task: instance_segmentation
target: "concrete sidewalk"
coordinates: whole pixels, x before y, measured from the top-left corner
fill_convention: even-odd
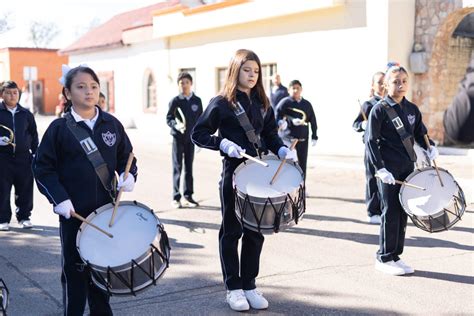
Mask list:
[[[317,152],[317,146],[311,155],[307,184],[308,196],[306,214],[300,224],[288,231],[266,237],[262,255],[258,285],[271,303],[267,311],[250,310],[247,314],[278,315],[445,315],[474,313],[474,267],[472,159],[467,156],[441,156],[437,163],[450,171],[468,195],[468,209],[459,223],[449,231],[433,234],[426,233],[409,223],[403,259],[417,270],[412,276],[394,277],[382,274],[374,269],[375,253],[378,247],[378,227],[366,223],[364,201],[364,174],[361,156],[338,156]],[[115,315],[221,315],[234,314],[224,302],[224,291],[219,261],[217,238],[221,218],[217,184],[219,180],[221,164],[217,153],[202,149],[195,158],[195,196],[202,205],[196,209],[171,209],[171,147],[136,130],[129,130],[139,165],[139,178],[134,192],[125,194],[121,200],[136,200],[150,206],[163,222],[172,246],[170,267],[158,284],[135,297],[113,297],[111,303]],[[60,274],[60,250],[57,219],[45,198],[36,191],[32,221],[38,226],[29,231],[17,228],[15,222],[10,232],[0,232],[0,277],[4,279],[10,290],[9,315],[58,315],[62,313]]]

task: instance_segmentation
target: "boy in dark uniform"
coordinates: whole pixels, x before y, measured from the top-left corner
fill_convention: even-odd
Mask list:
[[[367,208],[368,222],[372,224],[380,224],[381,220],[380,216],[381,214],[379,197],[378,196],[377,181],[375,177],[375,170],[373,165],[369,162],[366,149],[364,147],[364,160],[366,180],[366,190],[365,199]],[[383,98],[385,90],[384,85],[384,72],[377,72],[372,76],[372,81],[371,94],[370,92],[371,99],[365,102],[360,110],[359,114],[353,123],[353,129],[357,132],[363,132],[363,136],[362,139],[365,145],[365,133],[367,125],[367,119],[373,106]]]
[[[317,123],[313,108],[310,102],[302,98],[302,84],[297,79],[290,82],[288,90],[290,95],[280,101],[277,107],[277,113],[276,118],[279,126],[279,130],[287,133],[286,140],[287,138],[286,144],[293,139],[297,139],[299,140],[296,147],[298,162],[303,171],[304,175],[306,175],[306,171],[308,151],[309,131],[308,122],[311,126],[312,136],[311,145],[315,146],[318,138],[317,133]]]
[[[15,189],[15,205],[17,206],[16,215],[18,222],[22,228],[32,228],[33,226],[30,220],[31,213],[33,206],[33,175],[31,169],[31,165],[32,157],[35,153],[38,145],[38,137],[36,124],[33,114],[19,104],[19,89],[16,83],[12,81],[5,81],[1,87],[1,95],[3,100],[0,104],[0,126],[0,139],[0,230],[9,230],[9,225],[12,214],[10,203],[11,189],[13,185]],[[12,144],[10,142],[10,134],[9,130],[13,131],[14,135]]]
[[[184,206],[195,207],[199,205],[193,198],[193,173],[194,145],[191,140],[190,136],[193,128],[197,120],[203,111],[201,99],[192,92],[192,85],[193,81],[192,77],[189,73],[183,72],[179,74],[177,81],[180,90],[180,94],[172,99],[169,104],[169,109],[166,118],[168,126],[171,128],[171,134],[173,137],[172,158],[173,168],[173,197],[172,206],[179,209],[181,206],[180,180],[184,158]]]
[[[423,148],[427,149],[424,139],[427,131],[422,121],[422,116],[417,106],[407,100],[405,96],[408,91],[408,72],[401,66],[392,66],[386,72],[384,81],[387,95],[383,100],[375,105],[369,115],[367,142],[368,153],[370,162],[374,165],[377,171],[375,175],[379,178],[378,184],[382,208],[381,224],[379,241],[380,245],[378,252],[375,266],[378,271],[393,275],[400,275],[414,273],[414,269],[402,261],[400,257],[403,251],[407,221],[407,215],[400,204],[399,195],[400,185],[395,183],[395,179],[403,181],[414,169],[416,158],[413,147],[415,141]],[[426,151],[429,159],[434,160],[438,154],[436,147],[432,146]],[[397,130],[401,131],[404,130],[405,145]],[[390,115],[394,115],[392,119]]]
[[[276,112],[276,108],[279,102],[284,98],[288,96],[289,96],[288,89],[284,86],[281,83],[281,79],[279,74],[274,74],[272,81],[273,84],[270,97],[271,105],[274,111],[275,114]]]

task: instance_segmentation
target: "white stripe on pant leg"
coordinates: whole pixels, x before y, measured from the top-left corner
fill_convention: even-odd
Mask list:
[[[65,292],[66,290],[65,297],[65,304],[64,309],[65,307],[65,312],[67,315],[68,305],[68,295],[67,278],[64,267],[65,266],[64,251],[63,237],[62,230],[62,223],[60,223],[60,232],[61,250],[61,254],[62,268],[62,272],[64,276],[65,282]]]
[[[225,163],[224,161],[223,171],[223,175],[222,184],[220,190],[222,209],[222,228],[223,232],[221,238],[219,239],[219,243],[220,257],[223,269],[224,275],[224,282],[226,290],[228,290],[226,282],[227,278],[227,274],[225,265],[225,261],[223,259],[222,240],[225,234],[224,213],[225,215],[225,201],[223,191],[224,191],[225,167]]]

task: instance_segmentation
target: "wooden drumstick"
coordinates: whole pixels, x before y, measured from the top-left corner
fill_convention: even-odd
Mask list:
[[[281,170],[286,161],[286,158],[284,158],[281,162],[277,170],[272,178],[270,182],[270,185],[274,185],[273,184],[277,176]],[[295,138],[290,147],[290,150],[293,150],[300,139],[296,139]]]
[[[395,179],[395,183],[398,184],[403,185],[417,189],[422,190],[426,190],[426,189],[420,186],[419,186],[412,184],[409,183],[404,181],[396,180]],[[375,177],[380,178],[380,176],[376,174]]]
[[[358,102],[360,107],[360,111],[362,115],[364,121],[367,121],[368,119],[363,109],[363,107],[359,99],[358,98]]]
[[[434,159],[433,158],[433,162],[438,178],[440,183],[443,188],[444,186],[444,185],[441,178],[437,165]],[[430,149],[431,145],[429,141],[429,138],[427,134],[424,135],[425,142],[427,146],[428,150]]]
[[[71,216],[78,219],[83,222],[87,224],[101,232],[106,235],[110,238],[113,238],[113,235],[105,231],[99,227],[92,223],[86,220],[85,218],[73,211],[71,211]]]
[[[119,192],[116,198],[114,207],[111,218],[109,223],[109,227],[112,227],[116,213],[117,210],[120,202],[121,196],[123,191],[123,187],[121,188],[120,188]],[[124,175],[124,181],[127,179],[131,165],[133,161],[134,156],[133,152],[130,152],[128,160],[125,168]]]
[[[240,155],[259,164],[266,167],[270,166],[268,165],[269,164],[261,160],[256,158],[249,155],[244,152],[239,152]]]

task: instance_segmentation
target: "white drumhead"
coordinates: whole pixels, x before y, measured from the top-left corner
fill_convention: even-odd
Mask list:
[[[442,208],[448,208],[453,200],[453,196],[458,193],[458,187],[452,176],[444,170],[440,169],[439,172],[444,186],[442,188],[435,169],[430,168],[425,170],[416,171],[409,176],[407,182],[427,189],[425,191],[403,185],[400,194],[400,199],[405,208],[408,208],[410,213],[417,216],[422,216],[435,215],[444,209]]]
[[[113,204],[108,204],[96,210],[98,214],[93,217],[88,217],[92,223],[115,236],[110,238],[89,225],[82,225],[80,234],[77,243],[82,258],[92,264],[103,267],[114,267],[128,263],[133,259],[135,260],[145,253],[150,247],[150,245],[157,235],[157,229],[158,221],[154,214],[147,209],[134,204],[133,202],[121,202],[117,210],[113,226],[109,228],[109,223],[113,209]]]
[[[234,184],[239,191],[250,196],[257,197],[270,198],[284,195],[298,189],[303,180],[303,177],[299,169],[292,164],[287,162],[283,166],[277,177],[272,185],[269,184],[279,166],[281,161],[276,159],[265,159],[264,161],[270,165],[267,168],[259,164],[252,162],[247,163],[244,167],[236,172],[234,179]]]

